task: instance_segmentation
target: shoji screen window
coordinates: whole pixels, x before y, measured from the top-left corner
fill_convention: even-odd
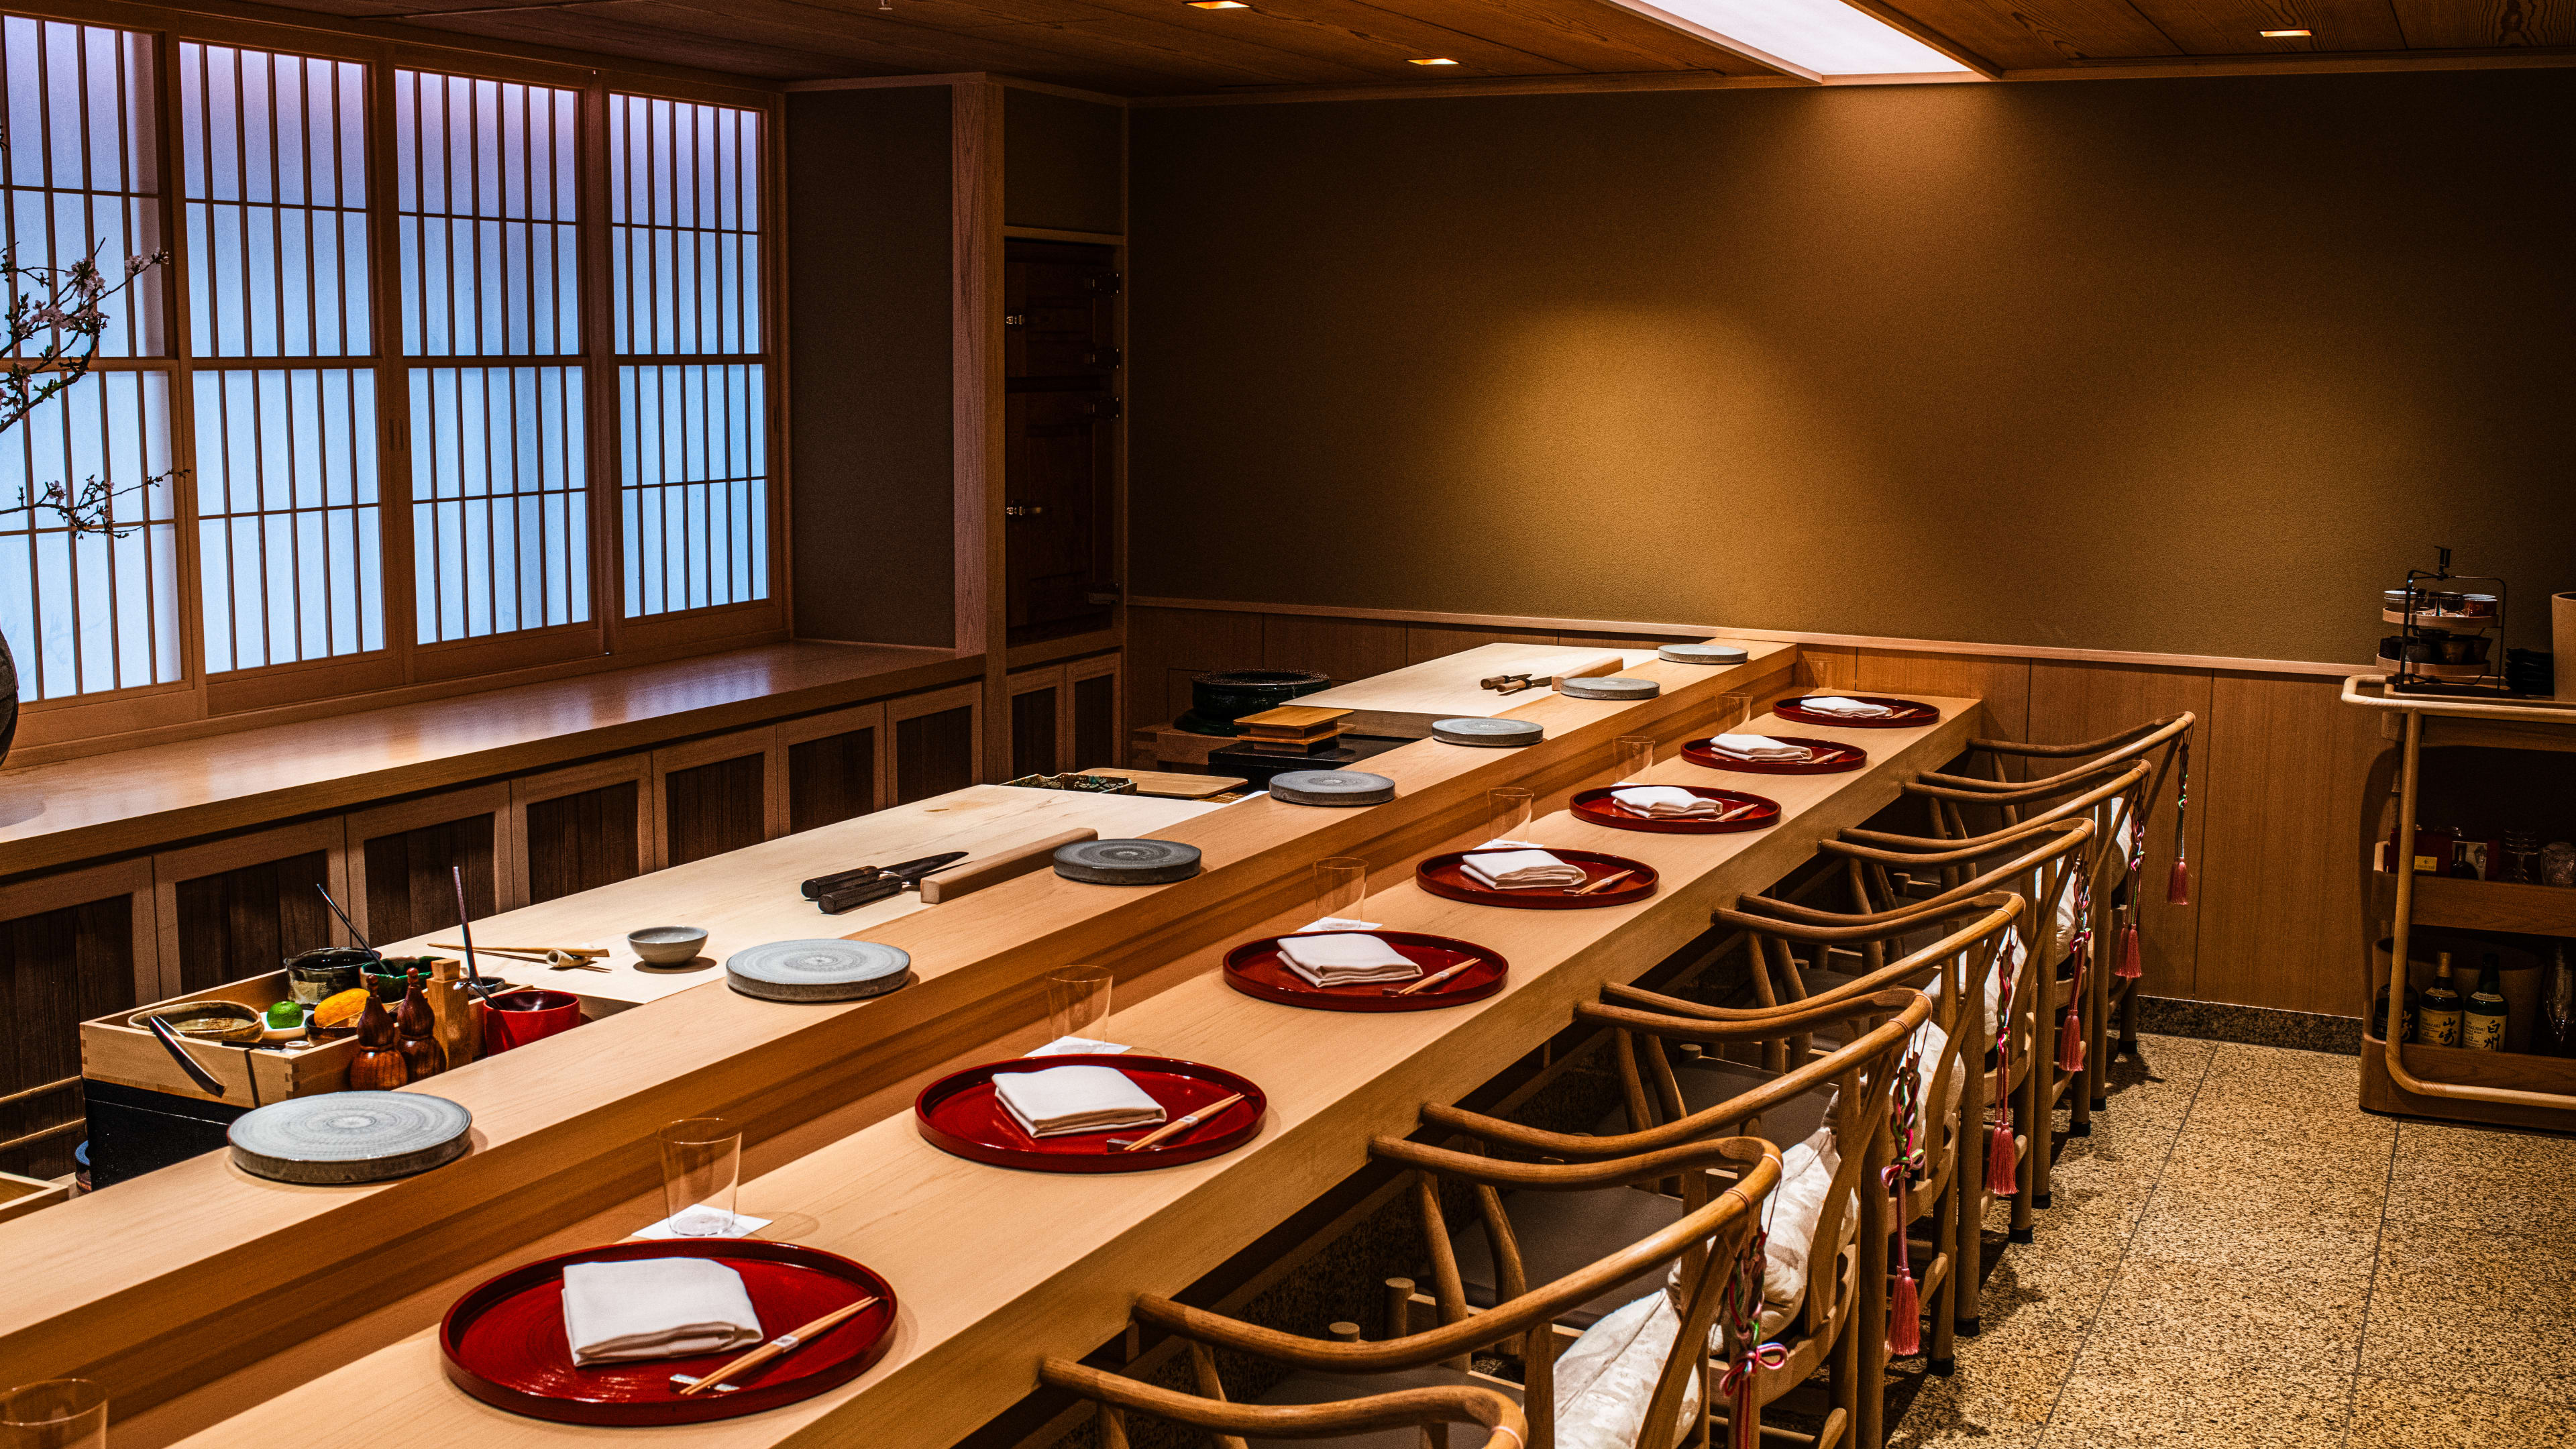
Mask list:
[[[763,117],[759,111],[612,93],[609,99],[611,310],[618,369],[624,614],[630,619],[746,603],[770,597],[767,347],[761,269]]]
[[[578,93],[567,89],[399,70],[394,76],[403,349],[408,360],[414,596],[417,642],[424,646],[588,623],[592,612],[576,225]]]
[[[210,675],[383,651],[386,627],[370,305],[365,67],[348,62],[183,41],[178,48],[181,155],[194,381],[197,525],[206,668]]]
[[[0,439],[0,627],[16,659],[21,697],[30,702],[99,695],[178,682],[184,670],[171,452],[171,358],[165,323],[166,274],[155,269],[105,304],[106,323],[88,376],[37,405]],[[111,284],[124,275],[128,259],[164,248],[152,38],[127,31],[10,16],[0,19],[0,226],[19,266],[57,270],[91,258]],[[41,331],[27,346],[31,355],[48,344]]]

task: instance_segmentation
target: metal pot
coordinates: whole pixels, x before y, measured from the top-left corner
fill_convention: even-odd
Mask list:
[[[1176,723],[1176,727],[1195,733],[1232,737],[1238,732],[1233,722],[1243,716],[1278,707],[1297,697],[1329,688],[1331,680],[1317,674],[1287,670],[1241,670],[1199,674],[1192,679],[1192,706]]]

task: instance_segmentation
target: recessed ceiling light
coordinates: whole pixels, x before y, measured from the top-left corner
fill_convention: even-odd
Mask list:
[[[1409,63],[1422,66],[1447,66],[1460,64],[1457,60],[1450,58],[1433,58],[1412,58]]]
[[[2311,29],[2277,29],[2260,31],[2262,38],[2306,38],[2312,35]]]
[[[1966,73],[1969,68],[1867,13],[1865,7],[1836,0],[1613,0],[1624,7],[1684,23],[1682,27],[1720,38],[1822,75]]]
[[[1185,0],[1191,7],[1212,10],[1222,10],[1248,8],[1244,0]]]

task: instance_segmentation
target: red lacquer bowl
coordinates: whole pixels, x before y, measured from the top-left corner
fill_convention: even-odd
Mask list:
[[[1807,762],[1743,761],[1715,753],[1712,738],[1685,742],[1681,756],[1692,763],[1723,771],[1743,773],[1799,775],[1840,773],[1862,769],[1868,762],[1868,753],[1857,746],[1808,737],[1769,736],[1783,744],[1807,747],[1816,754]]]
[[[440,1342],[448,1378],[478,1400],[530,1417],[585,1425],[650,1426],[703,1422],[760,1412],[813,1397],[862,1374],[884,1354],[897,1313],[895,1293],[882,1277],[852,1260],[797,1244],[732,1239],[622,1243],[556,1256],[515,1268],[471,1290],[451,1307],[441,1325]],[[787,1353],[728,1381],[741,1387],[682,1398],[672,1375],[702,1376],[750,1350],[750,1345],[712,1354],[585,1367],[572,1363],[562,1307],[562,1269],[569,1263],[696,1256],[720,1262],[741,1274],[765,1335],[773,1338],[870,1295],[880,1301]]]
[[[1224,960],[1224,978],[1236,991],[1265,1000],[1312,1009],[1357,1012],[1405,1012],[1456,1006],[1489,997],[1501,989],[1508,974],[1508,961],[1499,953],[1463,940],[1430,934],[1382,930],[1359,933],[1374,935],[1423,968],[1428,976],[1472,958],[1480,963],[1424,991],[1402,997],[1386,994],[1409,983],[1378,983],[1322,988],[1315,987],[1290,969],[1277,949],[1278,937],[1264,938],[1233,947]]]
[[[1706,787],[1679,786],[1700,798],[1718,803],[1725,818],[1709,817],[1658,818],[1631,813],[1614,798],[1612,786],[1579,792],[1569,802],[1570,813],[1589,823],[1620,829],[1654,833],[1699,834],[1735,833],[1767,828],[1778,823],[1782,810],[1777,802],[1761,796]]]
[[[1167,1058],[1126,1054],[1087,1054],[1015,1059],[972,1067],[928,1085],[916,1100],[917,1128],[926,1141],[954,1155],[989,1164],[1047,1172],[1106,1173],[1146,1170],[1202,1160],[1231,1151],[1256,1137],[1266,1114],[1266,1095],[1248,1079],[1219,1068]],[[1154,1130],[1152,1125],[1034,1139],[995,1099],[994,1076],[1068,1065],[1103,1065],[1121,1070],[1175,1119],[1241,1091],[1245,1099],[1160,1145],[1135,1151],[1112,1151],[1108,1140],[1140,1138]]]
[[[1888,717],[1854,719],[1813,712],[1802,708],[1802,699],[1787,699],[1774,706],[1773,712],[1779,718],[1797,723],[1835,727],[1885,729],[1922,727],[1938,723],[1941,715],[1936,707],[1920,702],[1894,697],[1859,695],[1842,695],[1857,702],[1885,706],[1896,712]]]
[[[1625,871],[1634,872],[1618,883],[1584,896],[1572,893],[1582,888],[1495,889],[1482,884],[1464,872],[1464,856],[1489,851],[1451,852],[1428,857],[1417,866],[1417,885],[1428,894],[1483,905],[1522,909],[1581,909],[1630,904],[1655,894],[1659,877],[1653,868],[1633,859],[1598,852],[1546,847],[1553,856],[1584,869],[1587,883]]]

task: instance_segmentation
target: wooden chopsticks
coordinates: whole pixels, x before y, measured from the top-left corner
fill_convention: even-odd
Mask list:
[[[1155,1145],[1224,1111],[1244,1100],[1244,1093],[1237,1092],[1170,1122],[1143,1137],[1125,1142],[1123,1146],[1114,1140],[1110,1145],[1113,1151],[1134,1151]]]
[[[1453,977],[1473,966],[1482,964],[1481,958],[1470,957],[1447,968],[1401,987],[1387,987],[1382,989],[1382,994],[1390,996],[1406,996],[1418,993]]]
[[[689,1396],[712,1388],[724,1379],[767,1362],[799,1346],[880,1301],[878,1297],[871,1295],[821,1316],[738,1357],[680,1390],[680,1396]]]
[[[1634,867],[1615,872],[1578,888],[1567,888],[1566,894],[1584,896],[1601,890],[1636,873]]]

